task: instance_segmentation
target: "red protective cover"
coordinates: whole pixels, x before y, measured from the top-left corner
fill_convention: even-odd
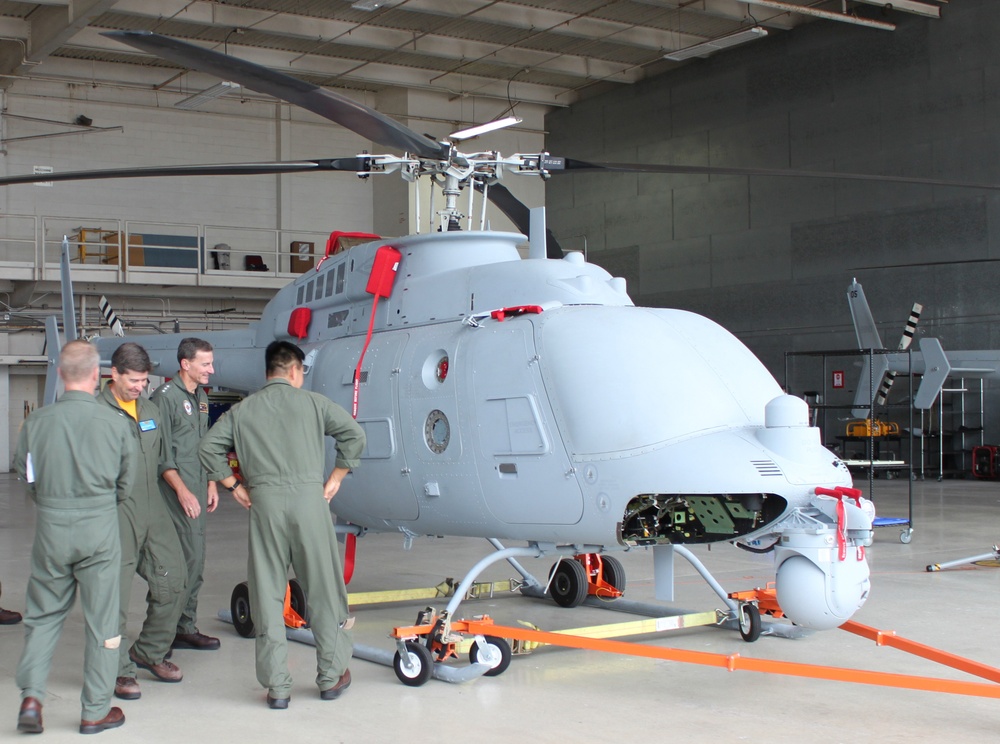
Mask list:
[[[382,246],[377,249],[372,270],[366,288],[367,292],[380,297],[388,297],[391,293],[392,288],[401,257],[401,252],[388,246]]]
[[[332,231],[328,239],[325,256],[327,257],[340,251],[336,250],[338,242],[341,237],[345,238],[378,240],[381,236],[374,234],[358,232]]]
[[[307,307],[298,307],[293,310],[290,316],[288,324],[288,334],[300,340],[306,338],[308,334],[309,325],[311,320],[311,309]]]

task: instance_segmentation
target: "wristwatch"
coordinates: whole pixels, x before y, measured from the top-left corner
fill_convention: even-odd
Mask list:
[[[235,494],[235,492],[243,483],[237,479],[233,486],[227,486],[223,485],[223,487],[227,489],[230,493]]]

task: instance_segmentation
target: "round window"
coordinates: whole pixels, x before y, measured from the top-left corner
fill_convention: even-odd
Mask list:
[[[450,426],[447,417],[442,411],[435,409],[430,412],[427,417],[425,423],[425,440],[430,450],[437,454],[443,453],[447,447],[450,439]]]

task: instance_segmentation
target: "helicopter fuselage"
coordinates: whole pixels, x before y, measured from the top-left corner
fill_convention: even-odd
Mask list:
[[[351,474],[331,506],[339,519],[367,529],[418,535],[474,536],[580,548],[578,552],[597,552],[638,546],[770,540],[788,552],[789,566],[820,594],[811,604],[858,599],[855,605],[801,618],[806,626],[839,623],[865,601],[868,571],[862,548],[871,540],[871,504],[836,507],[818,502],[817,489],[847,489],[852,481],[845,465],[822,445],[802,400],[786,395],[760,361],[734,336],[708,319],[686,311],[635,307],[625,291],[625,282],[572,253],[563,259],[521,259],[516,248],[525,238],[514,233],[442,232],[364,244],[332,256],[284,288],[270,301],[259,322],[245,330],[202,334],[216,347],[215,386],[250,392],[264,383],[261,349],[276,338],[297,341],[306,353],[306,386],[352,410],[357,369],[357,419],[368,437],[361,467]],[[394,279],[386,297],[377,299],[366,290],[384,245],[393,249]],[[136,338],[165,369],[171,369],[177,339],[162,336]],[[859,552],[846,570],[828,555],[836,540],[849,539]],[[328,441],[328,460],[332,467],[336,444]]]

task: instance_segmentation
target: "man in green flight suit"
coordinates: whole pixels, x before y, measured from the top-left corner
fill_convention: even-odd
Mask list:
[[[119,651],[119,599],[120,545],[116,504],[127,498],[132,488],[136,465],[133,441],[125,423],[95,402],[93,394],[99,378],[99,355],[95,346],[83,341],[69,341],[62,350],[58,369],[66,390],[56,403],[33,412],[25,421],[19,436],[14,463],[38,509],[26,603],[25,646],[15,677],[22,696],[17,728],[23,733],[43,732],[42,705],[46,696],[46,684],[58,639],[79,587],[86,630],[80,733],[89,734],[120,726],[126,721],[121,709],[110,706]]]
[[[172,647],[202,650],[220,649],[220,639],[200,633],[196,625],[198,596],[203,583],[205,560],[205,534],[206,514],[214,511],[218,505],[217,484],[209,480],[198,459],[198,444],[210,426],[208,400],[203,387],[214,372],[213,346],[206,341],[196,338],[183,338],[179,344],[177,354],[179,370],[175,377],[158,388],[151,397],[162,413],[162,427],[167,455],[160,467],[161,480],[159,486],[168,508],[182,546],[187,567],[188,581],[183,611],[178,621]]]
[[[200,458],[211,479],[219,481],[250,513],[248,574],[250,608],[256,630],[256,668],[258,681],[268,690],[267,701],[271,708],[287,709],[293,683],[288,668],[283,606],[290,564],[305,591],[317,650],[317,682],[322,700],[334,700],[352,683],[348,665],[353,647],[344,625],[348,610],[342,565],[329,505],[350,469],[358,466],[365,444],[365,433],[344,409],[318,393],[300,389],[304,382],[303,351],[291,342],[275,341],[265,349],[266,383],[262,389],[231,408],[210,430],[200,445]],[[333,471],[325,478],[325,436],[335,437],[337,455]],[[240,484],[229,467],[227,454],[235,448],[246,485]]]
[[[180,544],[158,487],[159,468],[164,456],[164,443],[161,434],[161,415],[156,405],[140,396],[147,386],[152,364],[144,348],[133,342],[127,342],[116,348],[111,361],[111,380],[97,398],[127,422],[138,451],[136,483],[128,498],[121,502],[118,509],[122,557],[120,579],[120,630],[123,640],[115,689],[115,696],[127,700],[139,699],[141,693],[137,680],[137,667],[145,668],[161,681],[178,683],[182,678],[181,670],[167,658],[178,618],[182,610],[187,577]],[[146,617],[139,635],[130,649],[127,643],[128,604],[135,572],[139,574],[148,584]]]

